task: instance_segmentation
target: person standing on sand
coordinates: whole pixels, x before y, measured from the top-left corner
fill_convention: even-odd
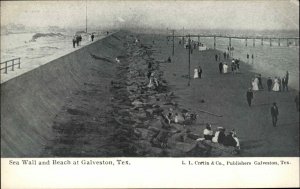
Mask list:
[[[285,91],[286,89],[286,80],[285,76],[284,76],[281,81],[282,91]]]
[[[289,72],[287,70],[285,78],[286,87],[287,92],[288,90],[288,86],[289,76]]]
[[[94,34],[92,33],[91,38],[92,42],[94,39]]]
[[[279,82],[277,78],[278,77],[275,77],[274,82],[273,89],[272,90],[276,92],[280,91],[279,90]]]
[[[259,82],[257,77],[255,77],[252,81],[252,90],[257,91],[259,90],[258,84]]]
[[[228,66],[225,62],[225,64],[223,64],[223,72],[225,75],[228,71]]]
[[[259,74],[258,77],[258,86],[260,90],[263,90],[263,86],[261,76],[261,74]]]
[[[199,78],[198,71],[198,69],[196,67],[194,70],[194,79]]]
[[[249,88],[246,94],[247,100],[249,107],[251,107],[251,103],[253,98],[253,90],[252,92],[251,88]]]
[[[271,78],[272,77],[268,77],[267,83],[268,89],[268,91],[271,91],[272,86],[273,82]]]
[[[221,75],[222,73],[223,67],[223,63],[221,61],[219,64],[219,71]]]
[[[236,59],[238,60],[235,60],[236,66],[236,71],[238,74],[239,70],[239,65],[240,59]]]
[[[271,113],[273,126],[276,127],[277,121],[278,119],[277,118],[279,114],[278,108],[275,102],[274,102],[272,107],[271,108]]]
[[[248,52],[246,58],[247,56],[247,63],[249,63],[249,55]]]
[[[200,65],[198,68],[198,75],[201,80],[202,70],[201,66]]]
[[[281,84],[281,79],[282,78],[278,77],[279,91],[280,93],[282,90],[282,84],[281,86],[282,82]]]
[[[234,59],[233,59],[231,64],[231,68],[233,75],[235,73],[236,67]]]

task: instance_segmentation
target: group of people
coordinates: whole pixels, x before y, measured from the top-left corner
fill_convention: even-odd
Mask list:
[[[288,70],[283,78],[282,76],[282,80],[280,77],[275,77],[273,81],[270,76],[269,78],[268,76],[267,83],[268,91],[273,91],[277,92],[284,91],[288,91],[289,71],[288,73]],[[258,74],[252,79],[251,84],[251,89],[254,91],[263,90],[264,88],[262,83],[261,74]]]
[[[200,65],[199,67],[194,69],[194,79],[199,78],[201,79],[202,75],[202,69]]]
[[[271,90],[276,92],[287,91],[288,91],[288,87],[289,75],[288,71],[287,71],[284,77],[280,78],[281,77],[275,77],[273,81],[270,76],[267,81],[268,91],[272,91]]]
[[[72,39],[73,47],[74,49],[77,45],[77,47],[81,45],[80,44],[82,40],[82,36],[77,34],[75,34]],[[94,41],[95,36],[93,32],[91,35],[90,33],[90,40],[93,41]]]
[[[249,56],[248,52],[246,56],[247,58],[247,63],[249,63],[250,54]],[[251,57],[252,61],[252,65],[254,62],[254,55],[252,53]]]
[[[268,91],[286,91],[284,90],[288,91],[288,86],[289,72],[287,71],[284,77],[281,79],[277,77],[275,77],[274,81],[273,81],[270,76],[267,80]],[[261,74],[257,74],[255,78],[254,79],[253,78],[251,83],[252,87],[247,90],[246,96],[249,107],[251,107],[251,103],[253,98],[253,91],[256,91],[264,89],[263,88],[261,76]],[[279,114],[279,111],[276,102],[273,102],[270,112],[271,112],[272,119],[272,123],[275,128],[277,123],[277,118]],[[295,98],[296,108],[298,112],[299,110],[299,93]]]
[[[240,68],[240,63],[239,65],[240,60],[238,59],[233,59],[231,63],[231,70],[233,74],[236,73],[238,73]],[[228,73],[229,66],[228,65],[225,61],[225,63],[220,62],[219,65],[219,72],[220,74],[224,73],[224,74]]]
[[[229,59],[230,53],[229,55],[229,51],[227,51],[223,52],[223,54],[224,60]]]
[[[82,40],[82,36],[80,35],[74,35],[72,40],[73,44],[73,47],[74,49],[77,44],[77,48],[79,46]]]
[[[165,128],[169,128],[171,127],[171,123],[187,125],[194,123],[197,119],[197,114],[188,112],[184,112],[180,113],[174,112],[172,108],[170,108],[168,112],[164,113],[162,113],[162,117],[164,122],[163,123],[165,124],[163,124]]]
[[[240,143],[236,133],[234,129],[231,131],[226,135],[225,132],[226,129],[222,127],[218,127],[216,132],[214,133],[212,129],[211,124],[207,123],[206,126],[207,127],[203,130],[204,140],[208,140],[213,142],[216,143],[222,144],[225,146],[232,146],[238,148],[236,149],[240,149]]]

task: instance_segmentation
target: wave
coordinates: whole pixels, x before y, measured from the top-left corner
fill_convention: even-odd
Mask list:
[[[63,37],[64,35],[60,33],[37,33],[33,35],[31,40],[29,41],[36,41],[36,39],[43,37]]]

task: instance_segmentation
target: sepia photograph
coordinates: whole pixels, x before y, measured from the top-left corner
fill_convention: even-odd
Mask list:
[[[136,158],[145,161],[155,159],[163,161],[167,158],[173,160],[177,159],[184,165],[190,162],[185,158],[197,158],[200,165],[211,164],[210,158],[231,158],[225,164],[229,166],[254,166],[290,164],[277,160],[272,161],[267,158],[295,158],[299,162],[299,0],[268,0],[252,1],[248,0],[164,1],[105,1],[80,0],[76,1],[1,1],[1,159],[9,161],[10,165],[34,165],[40,160],[49,159],[49,165],[66,165],[73,164],[71,158],[79,158],[82,166],[99,164],[103,165],[125,164],[127,158]],[[250,158],[266,158],[262,161],[246,162]],[[125,160],[114,160],[121,157]]]

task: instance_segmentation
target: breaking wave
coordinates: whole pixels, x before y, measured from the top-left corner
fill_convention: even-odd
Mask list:
[[[36,39],[43,37],[61,37],[66,36],[60,33],[37,33],[33,35],[31,41],[36,41]]]

